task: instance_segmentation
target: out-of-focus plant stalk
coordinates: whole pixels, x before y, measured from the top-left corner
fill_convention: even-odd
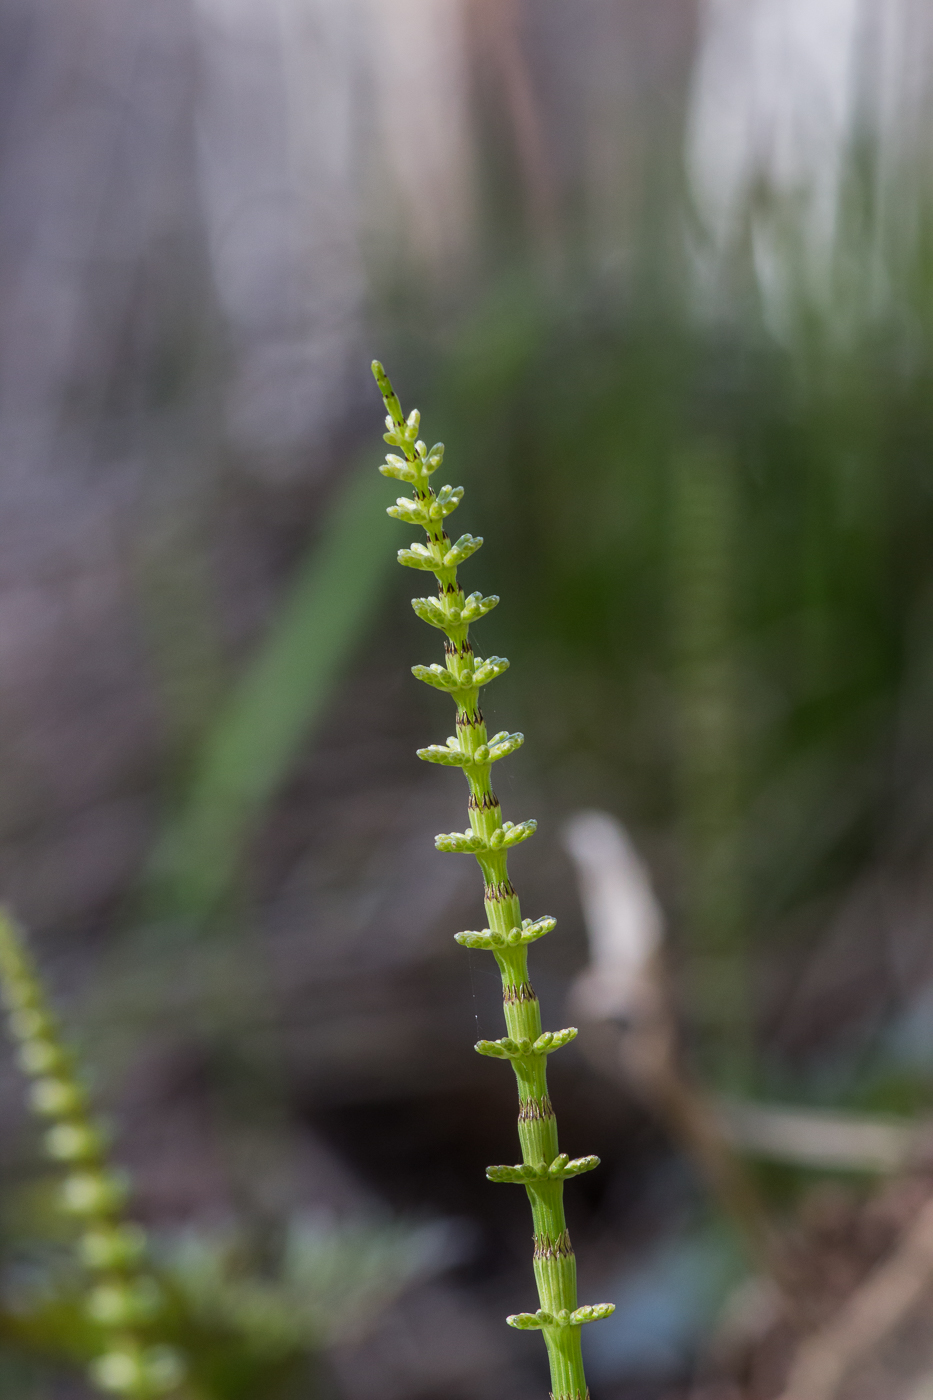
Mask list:
[[[86,1316],[98,1335],[98,1352],[90,1367],[90,1378],[100,1391],[145,1400],[172,1395],[180,1398],[186,1366],[177,1349],[154,1342],[153,1333],[163,1301],[159,1285],[146,1267],[146,1237],[141,1228],[125,1220],[126,1181],[107,1164],[105,1137],[94,1123],[86,1093],[48,1003],[40,977],[29,956],[22,936],[8,913],[0,909],[0,988],[10,1034],[17,1046],[19,1063],[31,1082],[30,1101],[34,1112],[49,1123],[43,1142],[49,1156],[68,1170],[59,1192],[59,1209],[81,1223],[80,1258],[93,1279],[86,1298]]]
[[[469,784],[469,829],[436,837],[438,850],[474,854],[483,872],[488,929],[455,935],[461,946],[491,950],[501,971],[506,1036],[477,1043],[478,1053],[511,1062],[520,1094],[518,1128],[523,1160],[519,1165],[489,1167],[489,1180],[524,1185],[531,1204],[534,1232],[534,1267],[540,1306],[536,1312],[511,1315],[507,1321],[516,1328],[541,1330],[547,1348],[554,1400],[585,1400],[587,1394],[580,1341],[582,1324],[611,1314],[614,1305],[577,1306],[576,1262],[566,1225],[563,1203],[563,1181],[599,1165],[594,1155],[573,1160],[559,1151],[557,1127],[546,1081],[546,1057],[575,1038],[576,1029],[542,1033],[540,1006],[528,977],[527,946],[554,928],[554,918],[522,919],[518,898],[507,873],[508,850],[535,833],[535,821],[505,822],[490,779],[491,765],[517,750],[524,736],[503,731],[489,738],[479,704],[479,690],[507,669],[506,658],[475,656],[469,637],[469,628],[500,601],[477,593],[465,596],[457,577],[458,567],[482,546],[482,539],[465,533],[452,545],[443,524],[463,498],[463,488],[446,485],[435,493],[429,479],[443,461],[443,445],[429,449],[418,438],[420,416],[416,410],[406,419],[380,363],[372,367],[387,409],[385,440],[403,455],[390,453],[380,471],[411,486],[412,494],[387,509],[390,516],[425,529],[427,542],[399,551],[399,563],[432,573],[438,582],[438,596],[412,600],[416,614],[445,635],[445,665],[414,666],[415,677],[451,695],[456,705],[456,735],[417,752],[422,760],[461,768]]]
[[[739,729],[733,642],[735,631],[733,612],[734,476],[728,456],[713,444],[679,456],[672,475],[673,617],[680,760],[679,786],[686,861],[686,924],[685,975],[688,1006],[700,1029],[700,1060],[719,1087],[742,1085],[748,1078],[750,1061],[747,969],[743,936],[738,850]]]

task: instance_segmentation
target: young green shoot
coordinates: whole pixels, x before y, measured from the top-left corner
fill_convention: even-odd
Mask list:
[[[457,571],[482,545],[482,539],[466,533],[451,544],[444,523],[463,499],[463,487],[432,488],[431,477],[443,462],[443,444],[430,449],[418,438],[420,415],[415,410],[405,419],[396,395],[380,363],[371,366],[387,410],[385,441],[393,448],[379,471],[408,485],[411,493],[388,508],[389,516],[424,529],[426,539],[398,552],[399,563],[435,575],[438,595],[411,600],[416,615],[445,635],[445,663],[413,666],[414,677],[451,696],[456,706],[456,733],[445,742],[418,750],[418,757],[429,762],[462,769],[468,784],[469,829],[436,836],[438,850],[474,855],[483,874],[487,929],[454,935],[461,946],[491,951],[501,972],[506,1036],[476,1043],[481,1055],[510,1062],[516,1077],[519,1101],[518,1132],[523,1161],[516,1165],[488,1167],[490,1181],[525,1186],[533,1218],[533,1264],[539,1300],[536,1311],[517,1313],[506,1320],[515,1328],[540,1330],[547,1348],[554,1400],[585,1400],[588,1396],[581,1351],[581,1327],[614,1312],[613,1304],[578,1306],[575,1258],[566,1225],[563,1201],[564,1181],[598,1166],[597,1156],[572,1158],[559,1150],[556,1120],[546,1082],[547,1057],[574,1039],[576,1029],[543,1032],[539,1004],[528,977],[528,946],[554,929],[554,918],[523,919],[507,866],[509,850],[535,833],[536,821],[505,822],[491,782],[492,766],[523,744],[523,734],[503,731],[488,737],[479,702],[480,690],[508,669],[507,659],[474,655],[469,628],[499,603],[498,597],[464,593]]]

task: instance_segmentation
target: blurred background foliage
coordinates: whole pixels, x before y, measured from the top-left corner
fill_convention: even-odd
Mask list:
[[[539,1359],[500,1326],[530,1288],[522,1221],[481,1174],[513,1141],[511,1096],[468,1047],[497,1023],[495,982],[449,936],[480,918],[475,873],[432,852],[461,802],[456,782],[418,768],[412,749],[443,737],[444,713],[407,675],[431,650],[410,612],[379,463],[380,410],[367,367],[377,353],[467,492],[461,525],[487,539],[467,581],[504,598],[477,636],[513,663],[491,700],[493,726],[521,726],[528,741],[502,782],[510,817],[538,816],[541,835],[515,859],[529,915],[558,914],[560,931],[541,948],[535,984],[552,1020],[588,951],[560,823],[578,807],[601,807],[621,817],[650,868],[664,912],[690,1062],[711,1087],[762,1099],[925,1116],[933,1088],[933,757],[929,719],[933,672],[933,188],[933,25],[923,0],[279,0],[165,0],[160,6],[0,0],[0,287],[0,867],[4,894],[27,924],[137,1184],[136,1202],[211,1337],[241,1337],[234,1396],[282,1394],[524,1400],[542,1389]],[[629,1093],[570,1054],[554,1085],[568,1141],[605,1159],[572,1208],[586,1285],[629,1299],[593,1365],[604,1396],[678,1395],[713,1305],[738,1267],[676,1151]],[[328,1332],[286,1239],[321,1212],[337,1221],[327,1264],[369,1327]],[[431,1281],[380,1253],[372,1293],[353,1291],[385,1229],[410,1238],[455,1220],[460,1243]],[[36,1168],[13,1060],[2,1064],[0,1166],[11,1201]],[[36,1369],[3,1321],[0,1395],[83,1396],[75,1375]],[[10,1294],[49,1222],[22,1209],[4,1227]],[[773,1167],[761,1183],[782,1210],[812,1188],[812,1176]],[[300,1358],[325,1350],[327,1372],[314,1381]]]

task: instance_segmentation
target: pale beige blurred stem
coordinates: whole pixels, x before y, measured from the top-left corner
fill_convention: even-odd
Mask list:
[[[751,1177],[726,1138],[715,1103],[681,1066],[675,1019],[663,996],[658,996],[655,1014],[623,1029],[612,1028],[616,1042],[611,1051],[602,1036],[600,1049],[593,1038],[581,1036],[583,1050],[604,1070],[614,1066],[628,1087],[635,1090],[647,1108],[661,1119],[671,1136],[693,1161],[721,1210],[737,1227],[756,1267],[778,1284],[787,1313],[793,1313],[793,1286],[765,1209]],[[656,985],[663,985],[665,977],[657,958]]]
[[[555,255],[557,243],[557,195],[553,168],[548,152],[548,145],[541,106],[537,99],[521,37],[520,12],[516,0],[472,0],[478,36],[495,69],[511,126],[531,220],[543,254],[550,259]]]
[[[852,1368],[882,1343],[906,1317],[933,1279],[933,1199],[923,1207],[887,1260],[880,1264],[855,1291],[826,1325],[802,1342],[793,1361],[785,1388],[778,1400],[833,1400]]]
[[[565,845],[576,866],[591,945],[592,963],[577,980],[572,1001],[581,1025],[580,1046],[601,1069],[616,1074],[663,1121],[672,1137],[690,1155],[724,1214],[736,1224],[757,1267],[777,1284],[788,1316],[795,1314],[793,1285],[753,1180],[727,1138],[716,1104],[682,1064],[679,1029],[672,1002],[663,946],[663,920],[646,871],[620,824],[606,813],[580,813],[565,829]]]

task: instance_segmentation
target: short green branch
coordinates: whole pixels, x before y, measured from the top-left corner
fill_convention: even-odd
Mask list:
[[[509,1325],[517,1329],[530,1330],[548,1327],[577,1327],[609,1316],[615,1311],[615,1305],[611,1304],[586,1305],[570,1312],[566,1309],[555,1315],[540,1309],[535,1313],[524,1313],[508,1316],[506,1320]]]
[[[465,931],[454,935],[456,941],[462,946],[474,949],[494,950],[498,948],[522,946],[535,941],[552,931],[556,924],[556,919],[546,916],[535,921],[523,920],[521,926],[510,929],[507,933],[488,929],[478,932]]]
[[[488,836],[481,832],[471,831],[438,834],[435,838],[436,849],[446,852],[476,854],[481,851],[488,851],[515,846],[534,834],[537,828],[537,823],[533,818],[517,824],[505,822],[493,829]]]
[[[519,1041],[506,1037],[493,1041],[481,1040],[474,1045],[477,1053],[495,1058],[518,1059],[534,1056],[546,1056],[563,1047],[575,1038],[578,1033],[577,1028],[568,1028],[560,1031],[543,1033],[533,1041],[526,1038]]]
[[[486,1169],[487,1178],[493,1182],[525,1185],[533,1181],[561,1180],[580,1175],[596,1168],[600,1163],[600,1159],[593,1155],[570,1160],[567,1154],[561,1153],[549,1164],[542,1162],[537,1164],[525,1163],[514,1166],[491,1166]]]

